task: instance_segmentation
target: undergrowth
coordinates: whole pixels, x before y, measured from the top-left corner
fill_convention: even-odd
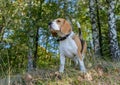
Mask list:
[[[27,73],[29,72],[24,72],[20,74],[14,74],[16,75],[11,74],[6,76],[7,77],[1,78],[0,79],[0,85],[120,85],[120,62],[118,62],[106,61],[100,58],[97,58],[89,57],[85,59],[85,64],[87,69],[87,73],[81,73],[77,67],[74,67],[73,62],[70,61],[72,60],[67,59],[67,64],[66,64],[64,73],[59,73],[58,71],[59,65],[54,65],[46,67],[41,69],[39,68],[34,71]],[[30,80],[26,80],[26,78],[29,76],[32,78]],[[27,74],[27,77],[26,76]]]

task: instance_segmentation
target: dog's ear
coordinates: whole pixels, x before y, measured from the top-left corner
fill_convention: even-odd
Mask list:
[[[70,23],[69,25],[68,21],[64,20],[63,25],[61,27],[61,32],[64,34],[69,34],[70,33],[72,29]]]

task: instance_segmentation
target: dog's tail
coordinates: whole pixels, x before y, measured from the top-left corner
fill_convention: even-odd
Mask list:
[[[82,45],[81,53],[83,53],[84,52],[86,48],[84,47],[86,47],[86,43],[83,39],[82,36],[80,23],[77,21],[77,23],[76,23],[79,31],[79,35],[80,41]]]
[[[81,35],[82,37],[81,31],[81,27],[79,22],[77,20],[77,24],[76,22],[79,32],[79,37],[82,38]]]

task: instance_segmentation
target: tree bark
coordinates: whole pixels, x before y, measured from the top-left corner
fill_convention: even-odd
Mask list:
[[[28,70],[27,68],[28,72],[29,72],[33,70],[33,48],[32,50],[33,46],[33,36],[32,38],[29,34],[28,38],[29,36],[28,48],[29,46],[28,53]]]
[[[35,41],[35,50],[34,55],[34,59],[33,64],[34,62],[33,67],[36,68],[37,55],[38,51],[38,43],[39,31],[39,27],[38,27],[36,32]]]
[[[119,61],[120,61],[120,50],[118,44],[117,37],[116,24],[116,20],[114,12],[115,6],[115,0],[109,0],[108,3],[109,3],[108,14],[108,21],[109,31],[110,45],[110,49],[112,57],[112,59],[116,61],[116,60]]]
[[[96,13],[97,17],[97,23],[99,31],[99,40],[100,50],[101,56],[103,56],[102,47],[102,39],[101,26],[100,21],[99,8],[98,3],[99,5],[98,0],[94,0],[96,1],[96,7],[97,15]]]
[[[28,66],[27,71],[29,72],[33,70],[33,29],[30,29],[29,33],[28,34]],[[29,1],[28,6],[29,4],[29,8],[30,8],[28,12],[29,16],[30,19],[31,17],[31,9],[30,11],[31,7],[31,1]],[[32,26],[31,24],[33,23],[29,22],[30,23],[30,27],[29,28],[33,27]]]
[[[89,5],[90,13],[90,15],[92,27],[92,35],[94,47],[94,54],[98,56],[100,56],[101,55],[100,50],[99,36],[99,31],[97,25],[97,18],[96,11],[95,0],[89,0],[90,7]]]
[[[38,20],[42,21],[40,19],[42,18],[41,11],[42,13],[42,8],[43,0],[41,0],[40,3],[39,11],[37,15],[38,16],[35,22],[36,27],[37,28],[35,38],[35,47],[34,56],[33,67],[36,68],[37,66],[37,62],[36,64],[38,56],[38,54],[37,56],[38,52],[38,46],[39,34],[39,27],[36,23],[38,23],[40,21]]]

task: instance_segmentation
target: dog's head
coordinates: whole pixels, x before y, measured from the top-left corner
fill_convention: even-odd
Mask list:
[[[49,27],[52,34],[54,36],[59,35],[57,36],[63,37],[65,35],[69,34],[72,30],[70,23],[66,20],[62,18],[57,18],[59,19],[56,19],[49,23]]]

